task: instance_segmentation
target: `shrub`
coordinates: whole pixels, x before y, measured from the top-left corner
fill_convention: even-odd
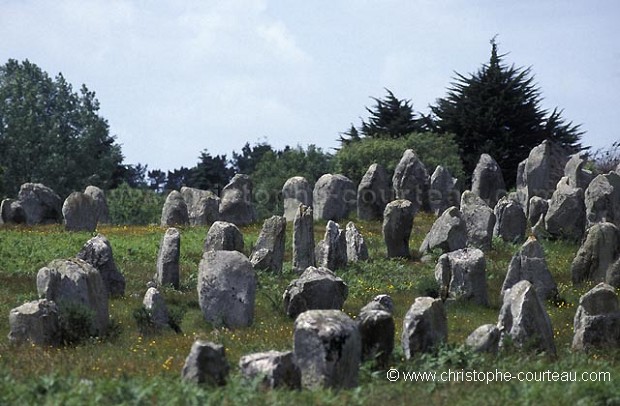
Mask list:
[[[94,317],[94,311],[83,304],[68,300],[61,300],[58,302],[60,335],[61,342],[65,345],[76,345],[84,341],[91,336]]]
[[[112,224],[140,225],[153,224],[158,224],[160,220],[161,211],[164,201],[164,197],[149,189],[137,188],[131,188],[127,183],[123,183],[117,188],[110,191],[107,198]]]

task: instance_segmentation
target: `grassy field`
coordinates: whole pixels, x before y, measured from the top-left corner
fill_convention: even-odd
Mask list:
[[[396,349],[391,365],[403,374],[409,371],[434,372],[460,371],[530,373],[526,378],[536,379],[535,371],[574,372],[580,380],[582,372],[609,373],[612,382],[521,382],[515,379],[508,382],[426,382],[387,381],[386,371],[373,371],[370,364],[363,365],[360,374],[360,386],[353,390],[285,391],[264,392],[239,377],[237,366],[240,356],[257,351],[292,349],[293,320],[287,318],[280,303],[283,290],[296,275],[290,271],[291,227],[289,223],[285,269],[281,276],[260,272],[254,326],[234,330],[213,328],[204,321],[198,305],[196,287],[197,272],[207,227],[181,229],[181,289],[163,289],[167,304],[178,314],[183,314],[180,335],[168,330],[158,335],[141,336],[133,315],[140,307],[147,283],[154,275],[158,245],[165,230],[158,227],[101,227],[97,230],[110,240],[117,264],[127,280],[126,296],[109,302],[113,328],[109,336],[96,338],[72,347],[46,348],[27,345],[15,346],[7,342],[9,310],[36,297],[36,276],[38,269],[54,259],[74,256],[91,235],[87,233],[67,233],[59,225],[28,228],[7,226],[0,228],[0,311],[6,319],[0,326],[0,404],[145,404],[369,404],[538,404],[542,403],[579,405],[600,404],[620,404],[620,387],[614,380],[620,376],[620,352],[611,350],[585,354],[571,352],[572,325],[578,299],[593,285],[573,287],[570,281],[570,265],[578,246],[562,242],[544,242],[548,264],[558,285],[562,302],[546,303],[553,325],[558,353],[557,358],[531,353],[506,351],[496,356],[475,354],[461,345],[468,334],[481,324],[496,323],[500,305],[499,291],[511,257],[520,246],[495,241],[493,250],[487,253],[487,275],[491,305],[487,308],[458,301],[447,303],[449,343],[435,352],[405,362],[399,345],[403,317],[415,298],[436,290],[433,274],[434,262],[422,263],[417,257],[410,260],[387,260],[379,223],[359,222],[358,227],[367,241],[372,260],[337,272],[349,285],[349,296],[343,310],[353,317],[377,294],[389,293],[395,301]],[[197,337],[223,344],[232,367],[228,385],[222,388],[203,388],[180,382],[180,372],[192,343]],[[435,217],[420,214],[415,218],[411,246],[415,253]],[[246,255],[250,253],[261,225],[243,228]],[[324,224],[315,224],[317,242],[323,236]]]

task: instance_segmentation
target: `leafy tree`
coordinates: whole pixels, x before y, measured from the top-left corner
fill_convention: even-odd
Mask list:
[[[191,169],[184,167],[170,171],[169,170],[167,174],[166,181],[165,190],[169,191],[172,190],[180,190],[180,188],[189,184],[189,179],[192,173]]]
[[[41,182],[53,188],[61,195],[66,195],[74,190],[81,190],[90,183],[107,189],[113,182],[113,178],[123,158],[120,147],[110,135],[107,121],[98,114],[99,104],[93,93],[83,84],[78,94],[60,73],[54,80],[36,65],[27,60],[21,62],[11,59],[0,68],[0,164],[4,169],[4,182],[6,194],[15,194],[23,182]]]
[[[233,152],[233,158],[232,163],[235,173],[240,173],[250,175],[252,174],[263,156],[268,152],[273,152],[273,149],[267,142],[255,144],[252,148],[249,143],[246,143],[242,149],[241,154]]]
[[[156,192],[162,192],[166,183],[166,173],[158,169],[154,170],[150,170],[147,175],[149,182],[149,188]]]
[[[471,175],[481,153],[489,153],[501,165],[507,187],[514,186],[518,163],[527,157],[532,148],[546,139],[560,143],[570,151],[575,152],[581,148],[579,141],[581,135],[580,126],[564,122],[561,116],[561,112],[556,109],[550,114],[540,107],[541,96],[530,69],[510,67],[503,63],[504,54],[499,56],[495,39],[493,39],[490,61],[475,73],[467,77],[458,73],[445,98],[438,99],[436,105],[430,107],[434,117],[434,130],[443,133],[454,133],[459,146],[466,172]]]
[[[192,168],[189,177],[187,186],[208,190],[212,190],[214,193],[219,194],[221,190],[230,180],[233,175],[233,170],[228,167],[226,155],[216,155],[214,158],[206,149],[201,152],[198,164]]]
[[[142,225],[151,224],[159,224],[162,208],[166,197],[158,193],[145,187],[139,188],[135,188],[126,183],[122,183],[120,186],[109,191],[107,198],[111,220],[113,224],[138,224]]]
[[[125,183],[132,188],[143,188],[147,187],[146,175],[148,169],[148,165],[143,165],[139,163],[135,165],[129,164],[119,165],[114,172],[110,189],[114,189]]]
[[[388,173],[393,172],[406,149],[413,149],[425,165],[430,175],[438,164],[448,168],[453,176],[463,180],[464,176],[463,166],[459,154],[458,146],[451,134],[435,134],[428,132],[424,133],[413,133],[401,138],[391,139],[364,138],[359,141],[344,146],[338,150],[334,158],[336,172],[343,174],[358,184],[370,165],[374,163],[379,163],[385,167]]]

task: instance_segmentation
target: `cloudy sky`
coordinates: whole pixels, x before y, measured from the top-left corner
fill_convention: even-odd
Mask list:
[[[83,83],[96,92],[101,105],[101,114],[108,120],[128,163],[141,163],[165,170],[194,165],[201,150],[207,149],[212,154],[229,154],[246,144],[267,141],[275,147],[315,144],[327,150],[337,146],[338,134],[367,116],[364,107],[372,105],[371,96],[382,97],[388,87],[397,97],[411,100],[415,109],[427,113],[429,104],[443,96],[455,72],[472,73],[490,58],[489,40],[497,34],[500,49],[509,65],[531,67],[544,98],[544,108],[564,108],[564,117],[581,124],[587,132],[582,142],[595,148],[607,147],[620,138],[617,121],[620,103],[620,2],[613,0],[301,0],[221,0],[188,1],[126,0],[0,0],[0,64],[10,58],[31,60],[53,76],[60,72],[77,88]]]

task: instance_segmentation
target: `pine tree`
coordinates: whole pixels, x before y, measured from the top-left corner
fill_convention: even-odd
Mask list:
[[[546,139],[560,143],[570,151],[576,151],[581,149],[579,141],[581,135],[580,126],[565,122],[561,116],[561,112],[556,109],[550,114],[540,107],[541,97],[540,90],[535,83],[530,68],[517,68],[503,64],[504,55],[499,55],[494,37],[491,41],[492,48],[489,63],[484,65],[474,74],[468,77],[458,73],[445,98],[438,100],[436,105],[430,107],[434,117],[434,130],[443,133],[454,133],[459,146],[466,173],[472,174],[481,153],[487,153],[494,157],[501,167],[508,187],[514,186],[518,163],[526,158],[532,148]]]

